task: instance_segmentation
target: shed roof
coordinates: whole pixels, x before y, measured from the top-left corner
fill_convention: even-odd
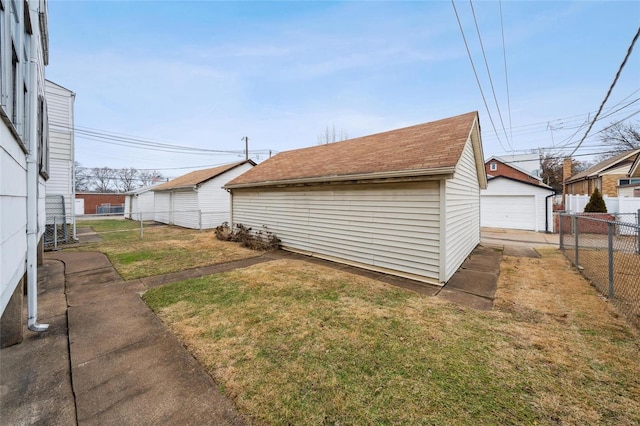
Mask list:
[[[470,112],[462,115],[422,124],[339,142],[282,152],[255,167],[228,183],[226,187],[246,187],[299,182],[322,181],[326,182],[351,179],[383,178],[395,174],[406,176],[421,176],[453,173],[467,141],[475,125],[479,128],[477,112]],[[480,164],[484,176],[481,148],[479,148]],[[478,145],[480,144],[478,129]]]
[[[215,167],[191,172],[153,188],[154,191],[161,191],[192,187],[196,185],[201,184],[218,176],[228,171],[246,163],[255,164],[252,160],[244,160],[244,161],[227,164]]]
[[[632,150],[628,150],[608,159],[598,163],[575,175],[570,177],[566,182],[569,183],[585,179],[596,176],[609,168],[621,165],[625,162],[632,164],[636,156],[640,153],[640,149],[634,149]]]

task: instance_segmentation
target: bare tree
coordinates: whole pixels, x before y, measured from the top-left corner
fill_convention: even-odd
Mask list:
[[[137,181],[139,180],[139,173],[137,169],[133,168],[124,168],[115,170],[115,178],[117,179],[116,183],[118,188],[121,192],[127,192],[132,190],[138,187]]]
[[[78,192],[85,192],[90,191],[92,182],[91,181],[90,172],[88,168],[82,167],[79,162],[75,161],[74,164],[75,189]]]
[[[564,158],[556,156],[550,153],[541,152],[541,169],[542,167],[541,175],[543,182],[551,187],[558,192],[562,192],[563,186],[563,164]],[[572,174],[576,174],[586,169],[588,165],[587,163],[572,159]]]
[[[144,171],[140,171],[138,175],[138,180],[142,187],[146,187],[158,182],[164,181],[165,179],[162,174],[155,170],[146,170]]]
[[[603,160],[611,157],[628,150],[640,148],[640,122],[632,123],[634,122],[625,123],[619,122],[615,122],[604,129],[599,138],[600,142],[604,145],[610,148],[609,152],[600,156],[598,160]]]
[[[99,168],[92,168],[91,170],[93,186],[95,187],[96,192],[102,193],[115,192],[112,188],[114,179],[116,176],[115,170],[108,167],[101,167]]]
[[[334,142],[343,141],[348,139],[348,134],[342,128],[337,132],[334,123],[332,127],[326,126],[324,132],[319,135],[318,136],[317,144],[319,145],[328,144]]]

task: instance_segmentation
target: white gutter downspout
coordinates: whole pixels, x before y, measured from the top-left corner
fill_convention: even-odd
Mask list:
[[[27,166],[27,288],[28,329],[32,331],[41,332],[48,330],[49,324],[37,324],[37,257],[38,243],[37,239],[38,229],[38,145],[37,134],[38,120],[33,120],[34,113],[31,118],[29,133],[29,148],[26,160]],[[37,84],[37,75],[40,65],[34,58],[37,53],[36,37],[32,35],[31,42],[31,55],[30,62],[35,65],[30,71],[30,81],[31,93],[30,100],[32,109],[35,105],[37,118],[39,108]]]

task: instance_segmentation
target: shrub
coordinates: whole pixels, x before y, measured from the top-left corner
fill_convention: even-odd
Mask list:
[[[606,213],[607,211],[606,205],[603,198],[600,193],[599,188],[595,188],[591,196],[589,201],[585,207],[584,210],[585,213]]]
[[[237,242],[243,247],[249,248],[254,250],[269,251],[278,250],[281,240],[273,233],[269,231],[265,225],[263,229],[256,232],[251,232],[252,228],[247,227],[242,224],[236,224],[232,230],[227,221],[215,228],[215,235],[218,240]]]

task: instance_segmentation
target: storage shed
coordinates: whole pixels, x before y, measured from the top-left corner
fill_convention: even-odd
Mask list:
[[[158,183],[156,184],[133,190],[125,193],[124,210],[124,215],[126,219],[139,220],[155,220],[155,199],[153,189],[163,183]]]
[[[445,284],[480,241],[480,188],[487,188],[477,111],[459,116],[364,137],[280,153],[226,184],[232,195],[232,224],[240,223],[259,230],[264,224],[280,238],[284,249],[435,284]]]
[[[229,194],[223,187],[226,183],[251,169],[255,164],[251,159],[245,161],[222,165],[217,167],[195,171],[184,175],[158,186],[153,189],[155,201],[155,221],[195,229],[206,229],[213,228],[226,221],[230,221],[230,201]]]
[[[489,177],[487,188],[481,191],[481,226],[486,227],[527,230],[536,231],[553,231],[553,202],[551,198],[556,192],[546,184],[525,182],[506,176]]]

